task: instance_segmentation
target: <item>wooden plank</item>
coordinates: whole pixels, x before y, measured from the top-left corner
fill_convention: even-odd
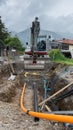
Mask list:
[[[50,110],[49,106],[45,105],[45,109],[46,108],[48,112],[51,112],[51,108]]]
[[[54,97],[62,92],[69,87],[71,87],[69,86],[73,84],[73,82],[72,82],[70,83],[63,88],[58,91],[51,96],[40,103],[39,104],[40,107],[43,103],[45,103]]]

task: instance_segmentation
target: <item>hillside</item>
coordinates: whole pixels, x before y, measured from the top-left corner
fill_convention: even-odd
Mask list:
[[[31,37],[30,30],[31,29],[27,29],[21,32],[17,33],[17,35],[23,44],[25,46],[26,46],[26,42],[28,42],[30,44]],[[51,36],[55,39],[61,39],[62,38],[61,35],[57,34],[57,33],[45,30],[41,30],[39,35],[47,35],[47,38],[49,35],[53,35]]]
[[[47,38],[50,34],[52,37],[52,38],[57,40],[58,39],[66,38],[71,39],[73,39],[73,34],[71,33],[72,34],[68,33],[59,33],[61,32],[57,33],[59,32],[54,32],[46,30],[41,30],[39,35],[47,35]],[[11,35],[13,36],[17,36],[21,41],[24,46],[26,46],[26,42],[28,42],[30,44],[31,37],[30,30],[29,28],[23,31],[18,33],[12,32]]]

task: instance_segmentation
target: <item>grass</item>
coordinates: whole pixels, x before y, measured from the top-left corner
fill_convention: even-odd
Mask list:
[[[51,60],[55,62],[69,65],[73,65],[73,59],[66,58],[61,52],[59,49],[55,49],[50,51],[49,50],[49,55]]]

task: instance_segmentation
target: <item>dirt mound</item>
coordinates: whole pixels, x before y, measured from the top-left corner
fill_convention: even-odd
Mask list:
[[[13,81],[9,81],[5,82],[2,84],[0,84],[0,101],[7,102],[12,102],[12,98],[16,95],[16,88],[20,86],[19,82],[19,78],[17,76],[16,79]]]
[[[7,76],[9,76],[10,72],[9,67],[8,65],[1,65],[0,63],[0,78]]]

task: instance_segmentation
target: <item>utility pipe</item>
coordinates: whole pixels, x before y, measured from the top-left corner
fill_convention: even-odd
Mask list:
[[[39,106],[40,106],[48,101],[54,97],[59,94],[63,91],[69,87],[73,84],[73,82],[71,82],[71,83],[67,85],[63,88],[58,91],[51,96],[40,103],[39,102]]]
[[[24,99],[24,95],[26,84],[26,82],[23,87],[22,93],[20,99],[20,106],[23,112],[25,112],[25,113],[34,117],[43,118],[44,119],[56,121],[60,122],[64,122],[68,123],[73,124],[73,116],[62,115],[54,114],[48,114],[37,112],[36,112],[29,110],[26,109],[23,104]]]
[[[36,82],[33,82],[33,86],[34,94],[34,111],[37,112],[38,112],[38,102],[37,93],[37,89]],[[39,121],[39,118],[35,117],[34,120],[35,122]]]

